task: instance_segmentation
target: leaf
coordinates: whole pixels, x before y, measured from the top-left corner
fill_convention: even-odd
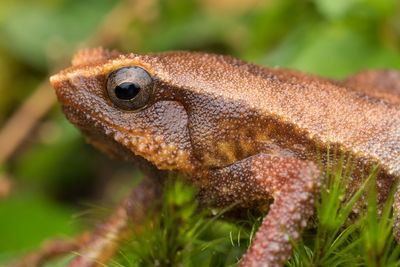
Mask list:
[[[60,1],[52,5],[42,3],[30,2],[20,2],[13,8],[8,13],[0,27],[0,33],[2,37],[0,40],[0,44],[16,57],[22,61],[40,68],[46,68],[50,52],[54,53],[61,52],[60,48],[71,49],[72,45],[83,39],[93,31],[109,10],[113,7],[117,0],[90,0],[86,1],[71,0],[67,1]]]

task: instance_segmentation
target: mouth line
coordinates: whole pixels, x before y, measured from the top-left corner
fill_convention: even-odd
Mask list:
[[[102,126],[103,132],[108,135],[105,128],[113,129],[118,128],[116,125],[111,124],[101,119],[97,116],[87,111],[82,108],[75,105],[63,104],[62,105],[63,113],[66,115],[67,119],[71,121],[71,123],[83,129],[90,129],[92,128],[87,125],[94,125],[95,128],[99,128],[99,126]],[[122,129],[117,130],[122,131],[127,132]]]
[[[115,141],[120,142],[115,139],[115,135],[128,135],[133,138],[137,137],[142,138],[142,135],[136,135],[129,131],[125,129],[114,124],[109,123],[95,115],[89,112],[84,111],[82,108],[70,105],[63,104],[62,107],[64,111],[63,111],[67,118],[72,124],[77,126],[79,129],[86,130],[93,130],[93,128],[100,129],[106,135],[113,138]],[[85,119],[87,121],[91,121],[91,123],[84,123]],[[88,124],[93,125],[93,127],[89,127]]]

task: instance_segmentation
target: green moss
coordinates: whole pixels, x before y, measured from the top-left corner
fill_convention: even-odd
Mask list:
[[[333,168],[325,170],[327,176],[323,178],[321,192],[316,203],[316,211],[304,232],[300,241],[294,245],[293,255],[286,265],[291,267],[314,266],[400,266],[400,247],[394,240],[392,229],[393,221],[391,204],[393,200],[393,191],[379,217],[376,200],[375,183],[377,168],[373,169],[360,188],[350,196],[346,196],[346,188],[354,166],[352,159],[345,160],[342,155]],[[161,201],[162,205],[161,212],[151,214],[143,227],[125,244],[123,248],[110,266],[235,266],[249,245],[250,241],[261,222],[262,217],[253,218],[250,213],[247,220],[239,221],[225,220],[224,213],[229,207],[213,215],[212,211],[205,209],[199,212],[194,195],[195,189],[179,179],[169,181]],[[362,196],[368,198],[366,209],[360,208],[357,217],[352,211],[355,205],[359,205]]]

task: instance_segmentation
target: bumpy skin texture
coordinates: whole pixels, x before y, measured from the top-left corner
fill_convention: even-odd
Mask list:
[[[326,79],[292,70],[263,67],[226,56],[203,53],[176,52],[142,55],[130,54],[124,55],[99,48],[78,52],[73,61],[73,66],[50,78],[68,119],[83,131],[89,142],[117,158],[129,160],[139,156],[163,170],[177,170],[183,173],[201,188],[202,199],[215,205],[223,205],[240,200],[242,206],[264,205],[274,201],[249,250],[241,262],[242,266],[258,266],[262,263],[268,266],[280,266],[289,258],[291,251],[289,236],[296,241],[313,209],[313,192],[317,190],[320,173],[315,164],[320,161],[327,162],[325,156],[328,145],[336,147],[338,151],[357,159],[357,167],[349,188],[358,188],[362,175],[373,165],[378,164],[382,167],[377,179],[377,188],[380,198],[384,199],[394,181],[400,174],[400,117],[398,95],[400,86],[399,71],[371,71],[358,74],[342,82]],[[129,112],[118,109],[109,99],[105,85],[109,74],[120,67],[133,65],[143,67],[154,79],[154,91],[150,103],[143,109],[137,112]]]

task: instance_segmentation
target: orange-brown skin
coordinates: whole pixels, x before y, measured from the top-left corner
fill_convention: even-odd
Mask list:
[[[378,71],[354,76],[343,82],[333,81],[291,70],[263,67],[226,56],[205,53],[173,52],[143,55],[130,54],[124,55],[99,48],[81,51],[74,57],[73,66],[50,78],[68,119],[83,131],[89,142],[117,158],[129,160],[135,155],[143,158],[162,170],[177,170],[183,173],[201,188],[200,198],[215,205],[223,205],[240,200],[244,208],[269,203],[272,197],[274,202],[255,237],[250,248],[241,261],[241,266],[281,266],[291,255],[290,237],[297,241],[313,210],[314,192],[318,190],[320,172],[316,164],[319,159],[318,150],[322,156],[330,144],[358,159],[353,184],[358,184],[362,173],[375,164],[382,166],[377,181],[378,192],[383,198],[400,172],[400,124],[399,99],[400,85],[399,72],[393,71],[393,76]],[[153,95],[147,106],[136,112],[121,110],[112,103],[107,94],[106,83],[109,73],[124,66],[140,66],[152,76],[154,83]],[[370,77],[369,87],[365,86],[366,76]]]

